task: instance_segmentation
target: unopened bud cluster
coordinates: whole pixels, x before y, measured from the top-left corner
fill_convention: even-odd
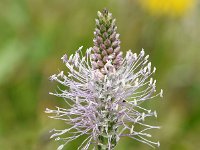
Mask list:
[[[111,13],[109,13],[105,8],[102,12],[98,12],[98,19],[96,19],[96,27],[94,33],[95,39],[94,37],[93,43],[94,41],[94,45],[92,49],[93,50],[92,59],[92,67],[95,69],[99,69],[102,74],[106,74],[106,71],[104,67],[107,62],[110,61],[113,66],[114,66],[116,70],[120,65],[122,61],[122,53],[120,50],[120,45],[119,34],[116,32],[117,28],[115,24],[115,18],[114,20]]]

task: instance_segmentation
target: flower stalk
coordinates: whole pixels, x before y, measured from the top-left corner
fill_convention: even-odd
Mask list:
[[[120,50],[120,44],[119,35],[116,31],[117,28],[115,24],[115,19],[112,18],[112,14],[107,11],[109,10],[105,9],[101,12],[98,12],[98,19],[96,19],[96,26],[94,34],[95,37],[93,41],[94,41],[93,53],[92,58],[92,66],[94,70],[98,71],[101,75],[102,77],[108,74],[108,70],[104,68],[108,61],[111,65],[112,64],[112,71],[114,71],[118,69],[121,63],[122,59],[122,53]],[[100,150],[111,150],[116,146],[117,142],[117,134],[116,134],[118,130],[117,121],[118,123],[117,117],[117,113],[116,111],[112,109],[112,105],[114,98],[110,93],[100,92],[104,96],[101,98],[97,99],[99,106],[97,109],[98,113],[97,117],[100,122],[98,126],[99,134],[98,132],[97,141],[97,149]],[[98,82],[99,86],[104,87],[104,82]],[[109,91],[108,87],[106,90]]]

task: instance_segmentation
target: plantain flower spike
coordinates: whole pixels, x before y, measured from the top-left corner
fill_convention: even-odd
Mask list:
[[[98,12],[98,17],[96,20],[96,27],[94,33],[94,47],[87,49],[85,55],[82,54],[82,47],[69,57],[66,54],[61,58],[69,70],[66,76],[63,71],[50,77],[51,80],[56,81],[65,88],[59,88],[59,92],[51,93],[50,94],[63,98],[63,99],[69,107],[64,108],[58,107],[54,110],[48,109],[44,112],[52,114],[50,118],[62,120],[69,125],[64,129],[53,129],[51,138],[62,141],[62,144],[57,148],[60,150],[68,143],[82,136],[86,135],[85,139],[78,148],[78,150],[87,150],[92,148],[94,150],[113,150],[116,146],[121,137],[129,137],[133,139],[149,145],[153,147],[160,145],[159,142],[150,140],[151,135],[147,132],[152,129],[157,129],[160,127],[145,123],[145,119],[152,116],[157,117],[157,112],[143,107],[141,104],[158,96],[163,97],[163,90],[156,92],[156,81],[151,77],[155,72],[156,68],[151,66],[151,62],[148,61],[149,55],[145,55],[143,48],[139,54],[133,53],[129,50],[124,58],[120,49],[120,43],[119,36],[116,25],[111,13],[110,13],[105,8],[102,12]]]

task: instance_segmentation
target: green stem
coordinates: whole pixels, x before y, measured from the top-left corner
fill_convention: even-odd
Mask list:
[[[117,143],[117,129],[118,129],[116,124],[117,122],[117,120],[115,116],[115,113],[111,111],[106,111],[105,109],[103,116],[105,116],[106,116],[105,118],[103,117],[102,120],[102,124],[103,125],[99,126],[99,129],[100,133],[97,138],[98,138],[98,142],[97,149],[100,150],[113,150]]]

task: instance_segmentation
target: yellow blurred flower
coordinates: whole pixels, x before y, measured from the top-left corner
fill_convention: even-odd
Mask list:
[[[138,0],[139,4],[146,10],[148,10],[151,14],[155,15],[159,15],[176,16],[182,16],[191,9],[194,5],[195,0]]]

